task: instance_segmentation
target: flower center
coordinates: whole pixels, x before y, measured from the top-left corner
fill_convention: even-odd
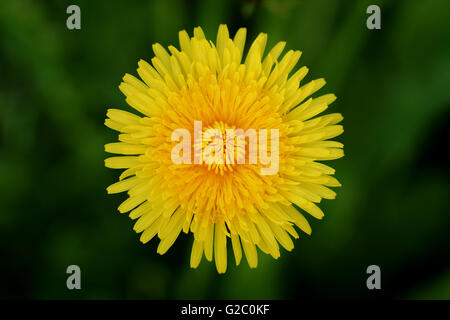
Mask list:
[[[236,126],[231,126],[221,121],[215,121],[212,125],[207,127],[202,133],[202,137],[201,150],[195,149],[194,150],[197,154],[203,150],[203,160],[202,164],[210,171],[213,171],[217,174],[224,175],[224,173],[233,171],[233,167],[238,163],[238,159],[245,159],[247,144],[244,136],[241,142],[238,140],[242,137],[237,137],[232,133],[236,131]],[[199,145],[198,140],[196,145]]]

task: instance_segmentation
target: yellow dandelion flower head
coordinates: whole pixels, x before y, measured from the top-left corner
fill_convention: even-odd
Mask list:
[[[208,41],[200,27],[194,29],[194,36],[190,37],[186,31],[179,32],[180,50],[170,45],[168,51],[159,44],[152,45],[155,55],[150,64],[140,59],[137,71],[142,81],[126,73],[119,87],[126,97],[126,102],[141,114],[137,115],[118,109],[108,109],[105,125],[119,132],[118,142],[106,144],[105,151],[119,155],[105,159],[106,168],[125,169],[117,182],[107,188],[108,193],[127,192],[128,197],[117,209],[122,213],[129,212],[130,217],[137,220],[133,229],[141,235],[140,239],[144,244],[156,236],[160,239],[157,252],[164,255],[182,232],[194,234],[190,262],[191,267],[196,268],[204,255],[210,261],[215,260],[217,271],[223,274],[227,268],[227,240],[231,238],[231,246],[237,266],[244,254],[251,268],[257,267],[258,258],[257,249],[276,258],[280,257],[280,245],[290,252],[294,246],[292,238],[299,238],[295,226],[307,234],[311,234],[311,228],[304,216],[305,212],[320,220],[324,214],[317,205],[322,199],[334,199],[336,194],[328,187],[337,187],[341,184],[332,176],[336,170],[318,161],[337,159],[343,156],[343,144],[330,140],[343,132],[341,113],[335,113],[319,116],[336,98],[332,93],[313,98],[309,97],[326,84],[322,78],[300,85],[308,70],[305,66],[293,72],[302,52],[291,50],[282,55],[286,42],[280,42],[264,55],[268,35],[260,33],[243,57],[247,30],[241,27],[231,39],[226,25],[220,25],[215,42]]]

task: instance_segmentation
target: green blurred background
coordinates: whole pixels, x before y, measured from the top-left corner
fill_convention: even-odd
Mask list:
[[[1,0],[0,5],[0,273],[0,298],[67,299],[212,299],[389,298],[450,299],[449,217],[450,175],[447,156],[450,119],[450,6],[449,0],[355,1],[342,0],[180,1],[57,1]],[[345,145],[345,158],[329,163],[337,169],[336,177],[343,183],[336,200],[321,203],[326,215],[323,221],[311,221],[314,234],[297,239],[293,253],[283,252],[278,261],[261,254],[258,269],[250,270],[245,260],[236,268],[230,255],[228,273],[218,276],[214,265],[203,260],[197,271],[188,268],[192,235],[183,235],[164,257],[156,254],[157,240],[142,246],[132,228],[133,222],[115,209],[126,195],[106,195],[105,187],[117,180],[119,172],[104,168],[104,144],[115,140],[116,134],[103,125],[107,108],[127,106],[117,86],[126,72],[136,74],[138,59],[152,59],[152,43],[159,42],[165,46],[178,43],[178,30],[202,26],[207,36],[214,40],[219,23],[227,23],[232,33],[244,25],[251,40],[261,31],[269,34],[269,46],[286,39],[288,49],[302,49],[301,65],[310,67],[309,79],[325,77],[328,85],[320,92],[333,92],[339,97],[329,111],[343,113],[345,132],[340,139]],[[69,291],[66,287],[66,267],[72,264],[80,265],[82,272],[82,290]],[[366,267],[372,264],[381,266],[382,290],[370,291],[366,288]],[[382,30],[367,30],[366,7],[378,3],[382,12]],[[66,9],[72,3],[81,7],[81,30],[68,30]]]

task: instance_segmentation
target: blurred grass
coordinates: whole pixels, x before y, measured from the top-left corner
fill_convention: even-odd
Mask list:
[[[448,216],[449,170],[446,149],[450,116],[450,22],[450,4],[446,0],[424,1],[263,0],[259,1],[75,1],[81,7],[82,30],[70,31],[65,26],[67,1],[6,0],[0,2],[0,190],[2,207],[0,215],[0,272],[6,276],[0,287],[0,298],[140,298],[234,298],[368,298],[373,297],[431,299],[450,299]],[[323,221],[312,221],[313,235],[296,241],[293,253],[282,252],[278,262],[261,254],[258,269],[250,270],[244,260],[238,268],[230,256],[228,273],[219,277],[213,264],[203,261],[197,270],[188,269],[192,237],[184,235],[165,256],[158,256],[154,241],[142,246],[132,228],[132,221],[115,210],[124,197],[106,195],[105,188],[117,178],[117,173],[105,169],[103,145],[115,139],[115,134],[103,126],[106,108],[125,107],[125,101],[117,87],[126,72],[134,74],[139,59],[151,60],[153,43],[177,44],[178,31],[200,25],[213,41],[219,23],[227,23],[232,33],[242,26],[248,27],[249,43],[260,31],[269,33],[268,46],[286,40],[288,49],[299,49],[304,52],[300,62],[310,68],[309,80],[325,76],[328,85],[321,92],[333,92],[339,97],[329,111],[343,113],[345,132],[341,139],[345,146],[346,157],[332,163],[343,186],[336,200],[321,204],[326,214]],[[370,292],[365,288],[366,266],[379,264],[382,271],[382,292]],[[82,291],[70,291],[65,288],[66,266],[77,263],[82,269]],[[382,11],[382,30],[367,31],[365,10],[369,4],[379,4]]]

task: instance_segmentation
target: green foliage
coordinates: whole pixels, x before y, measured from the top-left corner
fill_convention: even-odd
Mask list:
[[[69,1],[1,0],[0,7],[0,247],[2,283],[0,293],[1,298],[113,299],[212,298],[368,298],[372,297],[432,299],[450,298],[448,228],[450,220],[447,200],[450,193],[449,167],[447,158],[450,96],[450,4],[445,0],[423,1],[266,0],[200,1],[76,1],[81,8],[82,30],[68,30],[65,25]],[[312,237],[302,234],[291,253],[283,251],[278,261],[261,254],[258,269],[250,270],[244,258],[238,268],[230,254],[228,273],[217,275],[214,265],[203,260],[197,270],[188,269],[192,235],[183,235],[164,257],[156,254],[156,240],[142,246],[132,228],[133,222],[116,210],[124,195],[107,196],[105,188],[117,179],[118,173],[105,168],[103,145],[114,140],[115,134],[103,125],[107,107],[126,107],[118,86],[124,73],[134,73],[139,59],[151,60],[153,43],[177,44],[178,31],[201,25],[212,41],[220,23],[227,23],[232,33],[242,26],[248,27],[249,41],[262,31],[269,34],[268,46],[286,39],[288,48],[304,51],[300,63],[310,68],[308,80],[323,77],[328,81],[321,93],[334,92],[338,98],[329,111],[343,113],[345,132],[340,140],[345,144],[345,157],[332,163],[342,184],[336,200],[321,203],[326,215],[323,221],[312,221]],[[382,273],[382,291],[374,293],[366,289],[366,267],[371,264],[380,265]],[[78,264],[82,271],[82,291],[66,290],[66,266]],[[382,30],[366,29],[366,9],[369,4],[379,4],[382,12]]]

